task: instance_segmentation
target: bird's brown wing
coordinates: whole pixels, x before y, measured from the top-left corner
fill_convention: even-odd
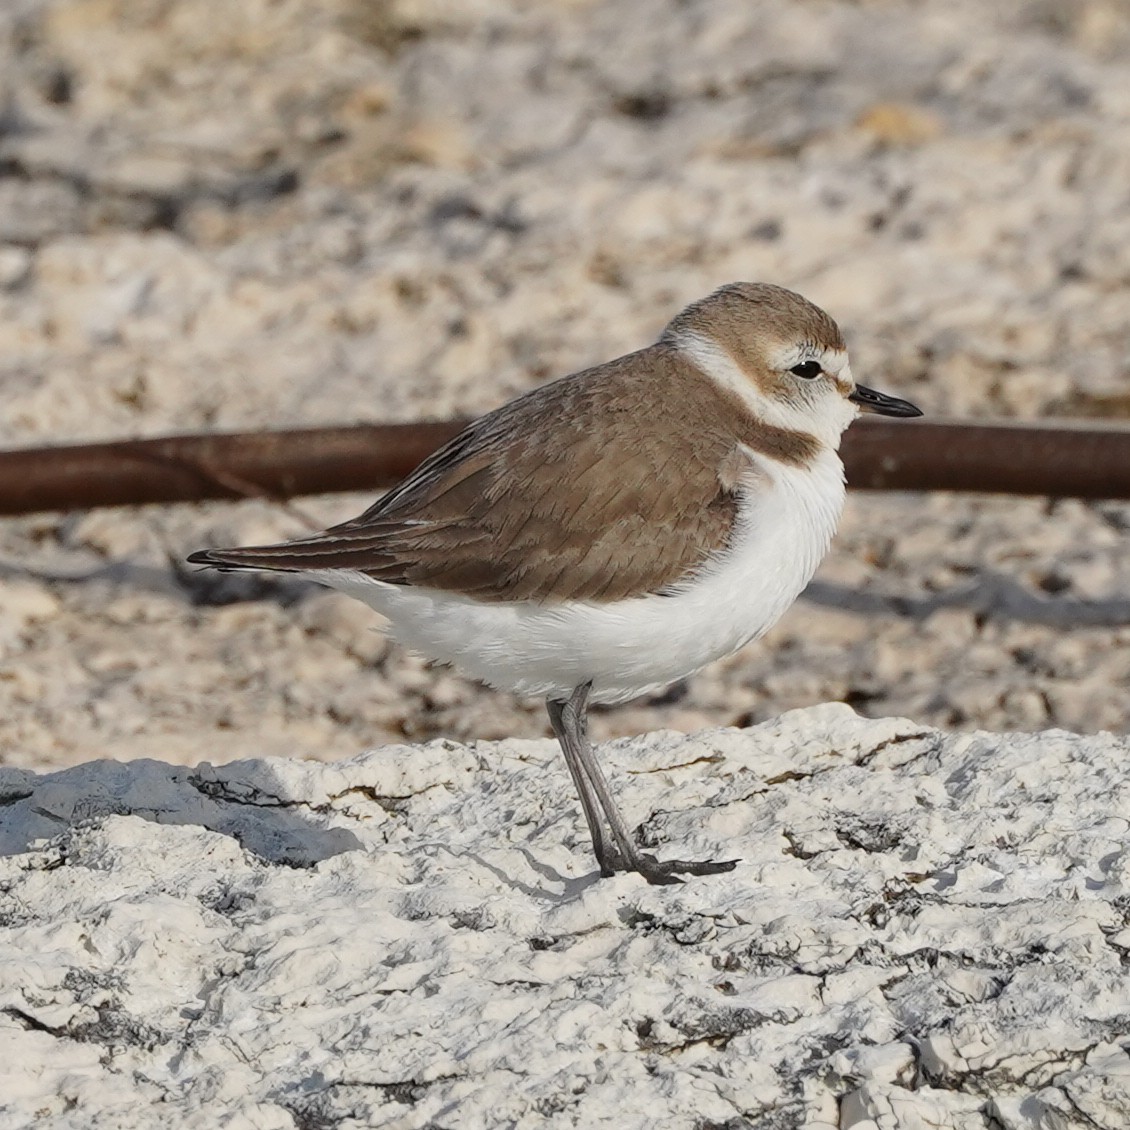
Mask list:
[[[315,536],[277,546],[209,551],[192,559],[226,566],[306,571],[336,569],[357,571],[381,581],[464,593],[483,600],[553,602],[581,599],[605,602],[664,591],[689,576],[728,544],[739,502],[726,469],[735,449],[733,420],[724,421],[716,395],[671,351],[655,348],[547,385],[472,423],[363,514]]]

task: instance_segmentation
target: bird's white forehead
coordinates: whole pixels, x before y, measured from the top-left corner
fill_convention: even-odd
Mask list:
[[[784,371],[808,360],[816,360],[828,375],[835,377],[848,367],[848,355],[846,350],[821,346],[810,342],[788,344],[770,352],[769,361],[772,368],[779,371]]]

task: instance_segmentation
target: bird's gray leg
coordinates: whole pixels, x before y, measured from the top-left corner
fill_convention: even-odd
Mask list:
[[[563,750],[568,745],[566,756],[590,824],[590,829],[596,828],[593,839],[603,874],[610,875],[617,871],[639,869],[635,866],[637,852],[621,816],[613,801],[606,779],[595,760],[588,737],[588,702],[591,686],[591,681],[575,688],[570,698],[559,704],[562,727],[566,737],[562,739]],[[602,811],[619,850],[611,849],[604,843]]]
[[[602,874],[608,875],[617,870],[634,870],[652,884],[679,883],[678,874],[711,874],[732,870],[737,861],[659,861],[653,856],[639,852],[613,799],[606,779],[597,762],[587,734],[587,711],[591,682],[577,687],[568,701],[557,703],[561,728],[558,735],[585,810]],[[599,816],[593,803],[593,793],[602,810],[619,852],[610,851],[603,841],[603,834],[594,830],[599,828]]]
[[[614,852],[610,853],[605,841],[599,804],[592,792],[576,752],[576,741],[572,730],[566,725],[563,715],[568,703],[564,700],[548,699],[546,705],[551,724],[563,753],[581,803],[589,830],[595,854],[603,876],[612,876],[619,861]]]

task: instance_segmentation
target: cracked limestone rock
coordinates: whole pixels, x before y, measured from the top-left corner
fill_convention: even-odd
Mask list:
[[[840,704],[789,713],[756,729],[652,734],[602,746],[619,800],[657,853],[741,858],[735,872],[656,889],[631,874],[598,881],[563,762],[550,741],[388,746],[336,764],[267,759],[188,768],[151,761],[89,763],[46,776],[8,768],[0,778],[0,1127],[374,1127],[698,1127],[1011,1130],[1121,1129],[1130,1124],[1130,848],[1130,741],[1108,735],[945,733],[899,719],[865,720]]]

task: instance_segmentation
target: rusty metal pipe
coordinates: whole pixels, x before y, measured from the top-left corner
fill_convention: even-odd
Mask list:
[[[945,421],[896,422],[866,419],[846,432],[842,451],[849,485],[860,490],[948,491],[1090,499],[1130,499],[1130,428],[1062,420],[1036,423]]]
[[[279,500],[309,494],[388,488],[466,423],[459,420],[431,423],[352,426],[249,433],[180,436],[0,452],[0,516],[99,507],[257,497]],[[842,450],[851,487],[871,490],[954,491],[1092,499],[1130,499],[1130,429],[1060,422],[1033,424],[944,421],[892,421],[865,419],[846,433]]]
[[[100,507],[258,497],[280,500],[303,495],[387,487],[404,477],[413,467],[455,433],[466,421],[433,423],[331,427],[278,431],[179,436],[0,452],[0,515]]]

